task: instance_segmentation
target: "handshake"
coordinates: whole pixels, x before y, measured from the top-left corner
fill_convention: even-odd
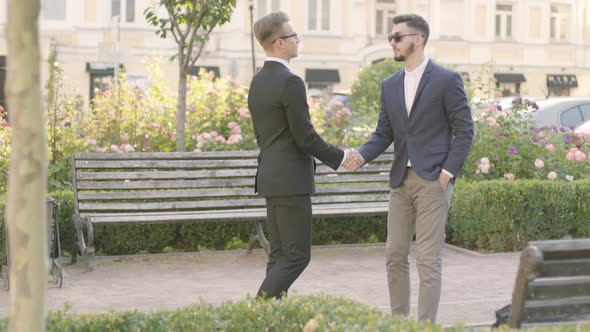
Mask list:
[[[360,153],[357,150],[353,149],[347,149],[346,152],[346,157],[342,164],[347,170],[353,172],[357,170],[365,163],[364,159]]]

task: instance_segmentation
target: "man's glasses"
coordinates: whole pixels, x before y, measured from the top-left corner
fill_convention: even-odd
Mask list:
[[[276,39],[271,42],[271,44],[275,42],[279,39],[283,39],[283,40],[293,37],[297,37],[298,35],[297,33],[293,33],[293,34],[285,36],[280,36],[276,38]]]
[[[397,33],[393,34],[389,34],[387,38],[390,44],[392,41],[392,40],[398,43],[406,36],[420,35],[424,36],[423,35],[418,33],[414,33],[404,34]]]

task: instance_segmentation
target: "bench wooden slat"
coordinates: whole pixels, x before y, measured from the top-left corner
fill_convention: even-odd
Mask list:
[[[141,189],[162,189],[195,188],[228,187],[253,187],[254,183],[254,178],[244,178],[242,179],[216,179],[194,180],[161,181],[115,181],[93,182],[78,182],[77,185],[79,190],[118,190]]]
[[[531,300],[564,298],[565,297],[586,296],[590,296],[590,276],[584,276],[582,277],[564,277],[542,278],[538,278],[530,282],[528,286],[528,299]]]
[[[97,203],[79,203],[79,207],[80,211],[153,211],[176,210],[234,207],[240,207],[265,206],[265,199],[227,199],[225,200],[210,200],[188,201],[159,202],[157,203],[107,203],[103,202]],[[345,203],[387,201],[389,194],[372,194],[370,195],[349,195],[327,196],[316,196],[312,197],[312,204]]]
[[[586,296],[582,296],[578,297],[572,297],[559,299],[545,300],[537,300],[525,302],[524,315],[527,323],[557,322],[580,321],[590,320],[590,297]]]
[[[258,156],[259,151],[216,151],[214,152],[156,152],[152,153],[148,152],[122,153],[77,153],[72,157],[76,160],[147,160],[183,160],[206,159],[223,159],[254,158]]]
[[[77,181],[77,190],[118,190],[141,189],[167,189],[190,188],[232,187],[237,187],[254,186],[254,177],[247,178],[208,179],[196,180],[144,181]],[[316,184],[345,183],[349,183],[356,182],[360,183],[365,182],[383,182],[389,180],[389,174],[360,174],[326,175],[316,176]]]
[[[149,191],[113,192],[80,193],[78,196],[78,201],[101,201],[124,200],[139,200],[185,198],[204,197],[233,197],[256,196],[252,188],[216,189],[169,190]],[[356,185],[350,186],[345,185],[341,186],[320,186],[316,188],[316,196],[325,194],[344,193],[364,193],[389,192],[389,188],[385,185]]]
[[[590,238],[588,239],[555,240],[547,241],[532,241],[528,244],[536,247],[543,252],[544,260],[575,258],[590,258]]]
[[[221,168],[256,167],[257,163],[256,159],[230,160],[225,160],[162,160],[158,161],[150,160],[75,160],[76,168],[83,169],[92,169],[96,168],[103,169],[182,169]]]
[[[198,211],[188,211],[184,213],[173,212],[143,213],[97,213],[85,214],[82,216],[88,216],[93,223],[100,224],[143,224],[160,223],[193,222],[228,221],[258,221],[266,219],[266,208],[250,208],[248,209],[236,209],[220,210]],[[339,216],[349,216],[352,214],[362,216],[386,215],[388,208],[388,202],[376,203],[373,202],[369,203],[358,203],[352,208],[347,204],[339,204],[325,205],[314,207],[314,217]]]
[[[77,153],[73,155],[74,160],[189,160],[202,159],[206,160],[215,159],[222,159],[257,158],[259,151],[216,151],[214,152],[160,152],[152,153],[146,152],[124,153]],[[393,155],[393,149],[388,149],[382,156],[389,156]]]
[[[542,263],[538,277],[552,276],[556,277],[569,276],[577,276],[590,275],[590,259],[565,259],[567,260],[555,261],[557,260],[544,262]]]
[[[77,172],[77,180],[81,181],[88,180],[137,180],[160,179],[197,179],[206,178],[229,177],[240,177],[255,176],[256,172],[255,168],[249,169],[238,169],[216,170],[188,171],[165,171],[155,172],[151,171],[141,172],[82,172],[84,171]],[[390,165],[366,165],[353,174],[390,172]],[[316,171],[316,174],[331,174],[336,172],[327,166],[319,166]],[[338,174],[351,173],[343,169],[337,172]]]

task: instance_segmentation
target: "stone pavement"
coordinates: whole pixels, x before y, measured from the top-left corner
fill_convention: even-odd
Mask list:
[[[247,255],[244,250],[231,251],[112,257],[99,257],[94,263],[94,272],[85,272],[80,266],[65,266],[64,288],[49,287],[48,296],[49,309],[62,309],[65,301],[71,303],[73,312],[103,312],[109,310],[139,310],[144,311],[185,306],[200,300],[215,304],[243,299],[249,294],[254,295],[264,276],[266,257],[261,250]],[[446,245],[443,257],[443,285],[438,317],[438,324],[451,325],[460,321],[467,325],[481,325],[490,324],[495,320],[494,311],[509,303],[518,265],[519,253],[483,255]],[[389,311],[389,303],[385,269],[384,244],[370,245],[330,246],[313,247],[311,264],[291,288],[290,295],[322,293],[345,296],[376,307],[384,311]],[[411,254],[412,309],[411,316],[416,317],[418,278],[414,260]],[[8,314],[9,298],[7,291],[0,289],[0,317]]]

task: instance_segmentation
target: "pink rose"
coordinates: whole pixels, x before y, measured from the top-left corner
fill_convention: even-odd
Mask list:
[[[510,180],[510,181],[515,180],[515,175],[511,173],[505,173],[504,176],[505,179]]]
[[[239,125],[237,125],[232,128],[231,129],[231,134],[240,134],[242,133],[241,128]]]
[[[551,180],[555,180],[557,177],[557,176],[556,172],[552,171],[548,173],[547,178]]]
[[[499,125],[496,120],[496,119],[492,117],[488,117],[487,119],[486,117],[486,120],[489,126],[498,127]]]
[[[581,151],[577,150],[574,153],[574,159],[577,161],[582,161],[586,160],[586,154]]]
[[[535,167],[539,168],[543,168],[544,167],[544,163],[543,160],[539,159],[536,159],[534,163]]]
[[[236,123],[232,121],[233,122],[229,122],[227,126],[230,130],[231,129],[235,127],[236,125],[237,127],[237,123]]]
[[[242,141],[242,136],[238,134],[234,134],[230,136],[229,136],[226,142],[228,144],[236,144]]]
[[[576,148],[572,148],[567,152],[566,157],[566,159],[569,160],[574,160],[575,156],[575,152],[578,151]]]
[[[555,146],[552,144],[548,144],[544,147],[548,150],[552,152],[556,151],[555,150]]]

